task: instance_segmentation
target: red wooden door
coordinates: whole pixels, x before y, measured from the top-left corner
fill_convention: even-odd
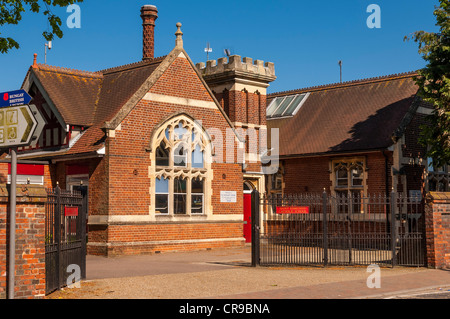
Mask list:
[[[246,243],[250,243],[252,238],[251,223],[251,194],[249,193],[244,193],[244,226],[243,231],[244,229],[244,235],[246,242]]]

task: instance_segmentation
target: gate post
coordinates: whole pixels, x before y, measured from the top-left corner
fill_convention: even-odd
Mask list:
[[[85,279],[86,277],[86,256],[87,252],[86,243],[86,235],[87,227],[86,223],[88,211],[87,210],[87,205],[88,201],[87,190],[86,188],[81,188],[82,199],[81,216],[81,271],[81,279]]]
[[[251,206],[252,240],[252,267],[260,266],[260,231],[259,233],[260,227],[260,195],[258,191],[254,190],[251,194],[251,202],[252,202]]]
[[[57,276],[56,279],[58,290],[60,289],[61,285],[61,272],[60,268],[61,262],[61,206],[61,190],[58,182],[55,189],[56,199],[55,215],[54,224],[54,235],[56,247],[57,248],[55,262],[56,263],[55,270]]]
[[[391,192],[390,205],[391,214],[390,219],[390,224],[391,230],[390,228],[391,242],[391,249],[392,267],[393,267],[397,264],[396,257],[396,241],[397,237],[396,230],[397,226],[396,225],[396,193],[393,191]]]
[[[328,242],[327,213],[327,194],[325,188],[322,196],[322,200],[323,226],[323,254],[324,252],[323,261],[325,267],[326,267],[328,263]]]

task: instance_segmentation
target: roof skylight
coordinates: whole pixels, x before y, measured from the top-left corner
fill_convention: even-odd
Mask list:
[[[294,116],[298,111],[306,100],[309,94],[305,92],[304,94],[300,94],[280,97],[276,97],[268,106],[266,112],[267,118],[290,117]]]

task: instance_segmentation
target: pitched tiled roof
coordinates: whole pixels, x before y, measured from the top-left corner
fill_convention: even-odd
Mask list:
[[[83,125],[90,126],[102,121],[109,120],[120,108],[136,91],[158,66],[165,57],[152,59],[96,72],[90,72],[57,67],[39,64],[31,68],[34,73],[61,114],[66,124],[73,125]]]
[[[152,60],[148,60],[114,68],[100,71],[103,75],[103,79],[102,88],[98,97],[98,105],[94,119],[94,123],[109,121],[136,92],[150,76],[160,64],[165,57],[160,57]]]
[[[104,143],[106,136],[105,132],[101,128],[101,124],[99,123],[87,129],[70,149],[68,149],[65,155],[70,155],[86,153],[95,152],[99,150],[104,147]]]
[[[49,97],[55,105],[66,123],[72,125],[92,125],[96,103],[103,79],[103,75],[99,73],[81,71],[39,64],[33,69],[34,73],[39,81],[44,87]]]
[[[383,149],[393,144],[392,136],[399,127],[415,99],[418,88],[412,78],[417,74],[412,72],[402,74],[302,89],[271,94],[268,97],[268,103],[276,97],[309,92],[309,96],[295,116],[288,118],[268,119],[267,124],[270,133],[270,128],[279,128],[279,146],[280,156],[302,156],[329,153],[336,153]]]
[[[63,68],[39,64],[33,66],[29,71],[34,73],[67,124],[84,126],[88,127],[87,129],[76,143],[66,154],[76,154],[96,151],[102,147],[105,134],[102,129],[103,124],[114,116],[128,100],[132,97],[164,59],[166,57],[162,57],[95,72],[90,72]]]

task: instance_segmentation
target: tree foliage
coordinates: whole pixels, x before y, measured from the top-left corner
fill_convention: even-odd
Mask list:
[[[420,142],[428,148],[427,156],[431,158],[433,167],[441,167],[446,164],[450,163],[450,0],[439,0],[440,5],[436,7],[434,13],[439,31],[435,33],[422,31],[418,31],[413,34],[412,39],[419,44],[419,52],[427,63],[425,68],[418,71],[418,75],[415,79],[419,89],[418,94],[424,101],[434,106],[434,109],[431,115],[427,117],[428,123],[422,127],[420,138]]]
[[[55,35],[59,38],[62,38],[63,34],[61,27],[62,23],[60,17],[52,13],[51,9],[55,7],[65,7],[72,4],[83,2],[83,0],[0,0],[0,28],[5,25],[17,25],[22,19],[22,13],[28,10],[35,13],[42,13],[48,20],[50,29],[43,32],[44,38],[48,41],[52,41]],[[0,31],[0,53],[6,53],[13,48],[17,49],[20,47],[19,43],[11,37],[2,37]]]

